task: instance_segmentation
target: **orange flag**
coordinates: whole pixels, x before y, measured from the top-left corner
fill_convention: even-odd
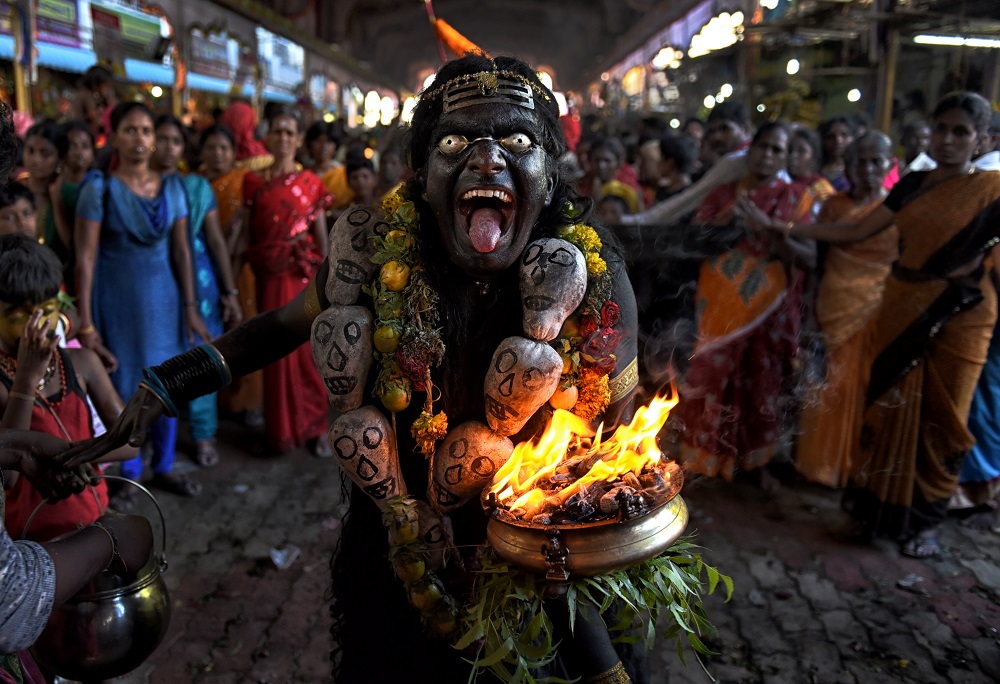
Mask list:
[[[479,47],[456,30],[445,21],[439,18],[434,18],[433,21],[434,30],[438,38],[451,52],[460,57],[470,52],[477,53],[487,57],[489,56],[486,52]]]

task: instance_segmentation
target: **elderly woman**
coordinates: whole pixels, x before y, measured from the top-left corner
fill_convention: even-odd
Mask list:
[[[892,227],[862,242],[831,245],[825,259],[815,305],[817,320],[827,352],[826,382],[806,405],[803,415],[795,465],[807,479],[833,487],[842,487],[847,484],[853,455],[860,437],[869,369],[873,359],[867,333],[870,323],[879,309],[890,266],[898,256],[898,233]],[[882,132],[870,132],[855,141],[848,149],[846,158],[851,190],[839,193],[825,202],[818,220],[824,223],[859,222],[881,206],[887,193],[882,184],[892,164],[892,143]]]
[[[563,235],[584,245],[587,284],[602,283],[594,295],[607,314],[585,338],[587,356],[562,376],[563,360],[552,366],[547,377],[566,377],[576,401],[560,395],[559,401],[590,421],[604,416],[609,430],[630,409],[636,383],[635,306],[623,262],[608,234],[588,227],[592,209],[558,173],[558,161],[566,149],[554,96],[538,80],[536,71],[516,58],[470,56],[444,65],[414,111],[408,158],[416,173],[401,197],[386,209],[399,232],[386,233],[372,258],[384,268],[363,271],[366,230],[386,232],[381,212],[361,208],[344,215],[334,228],[331,246],[337,251],[300,296],[283,308],[265,313],[210,344],[150,370],[151,381],[131,401],[123,419],[103,442],[81,451],[81,457],[129,438],[140,439],[143,427],[167,406],[194,394],[216,390],[231,373],[245,373],[293,351],[315,331],[313,346],[334,399],[364,382],[341,371],[353,362],[361,321],[372,316],[401,317],[416,337],[397,340],[376,330],[373,341],[381,356],[355,406],[375,395],[393,415],[392,425],[381,409],[369,404],[343,414],[357,426],[338,420],[331,435],[338,447],[338,461],[355,482],[339,553],[334,563],[335,629],[341,659],[337,682],[404,681],[467,682],[472,668],[460,652],[422,631],[416,592],[406,590],[386,560],[390,550],[383,515],[393,494],[408,493],[417,510],[451,510],[420,539],[432,545],[450,540],[464,561],[450,565],[446,590],[462,599],[463,573],[477,562],[474,551],[484,540],[485,515],[476,501],[464,506],[430,473],[425,454],[434,452],[433,424],[458,439],[457,430],[491,431],[485,424],[503,425],[512,443],[532,437],[552,411],[544,401],[556,390],[531,395],[533,403],[509,404],[501,387],[484,393],[485,379],[494,377],[492,357],[510,337],[551,357],[552,347],[526,338],[518,273],[522,255],[533,240]],[[594,681],[628,681],[625,672],[645,682],[641,658],[622,664],[600,617],[576,620],[576,634],[563,639],[560,677],[590,677]],[[437,403],[447,414],[447,426],[424,420],[424,402]],[[393,305],[396,291],[419,297],[422,304],[407,311]],[[375,463],[372,458],[387,434],[394,436],[393,456]],[[368,454],[363,460],[348,453],[351,442]],[[412,391],[426,391],[426,401],[409,403]],[[416,351],[434,355],[422,366]],[[362,282],[373,299],[359,297]],[[574,329],[582,320],[578,310],[570,323]],[[397,250],[390,266],[386,249]]]
[[[874,361],[867,393],[868,407],[845,505],[866,532],[899,539],[902,553],[923,558],[940,553],[939,532],[948,501],[957,488],[959,465],[974,441],[966,425],[975,388],[984,364],[997,316],[997,296],[988,271],[995,265],[994,247],[1000,240],[1000,172],[979,172],[970,160],[987,131],[992,109],[987,101],[975,93],[954,93],[943,98],[934,111],[931,148],[938,165],[933,171],[908,173],[892,190],[883,203],[860,222],[791,226],[752,212],[753,225],[829,242],[854,243],[871,238],[895,225],[900,233],[900,255],[887,281],[883,303],[874,328]]]
[[[697,341],[687,374],[682,383],[679,413],[682,440],[681,455],[687,467],[697,473],[731,479],[738,470],[754,470],[769,463],[780,437],[784,421],[783,404],[798,349],[801,279],[785,241],[775,236],[752,234],[740,236],[729,250],[701,264],[695,300]],[[782,224],[810,219],[809,213],[796,213],[800,188],[779,178],[788,157],[789,131],[783,123],[767,123],[758,130],[747,153],[747,174],[740,180],[717,187],[704,199],[695,222],[715,227],[739,226],[745,212],[744,204]]]

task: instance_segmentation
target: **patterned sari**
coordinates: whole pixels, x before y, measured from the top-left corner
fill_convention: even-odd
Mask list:
[[[245,176],[243,190],[246,205],[250,210],[250,243],[246,257],[256,276],[258,306],[262,312],[281,307],[296,297],[314,277],[324,260],[311,230],[317,213],[325,210],[330,198],[323,183],[311,171],[300,171],[268,180],[252,171]],[[325,388],[314,363],[310,346],[307,341],[294,352],[263,370],[265,430],[270,447],[280,453],[302,446],[308,441],[324,435],[327,429],[327,397]]]
[[[211,181],[218,206],[220,223],[225,237],[229,239],[232,219],[244,205],[243,190],[244,178],[248,172],[245,168],[237,168]],[[263,395],[263,374],[259,371],[234,379],[233,383],[219,392],[219,404],[222,409],[228,412],[236,413],[261,407]],[[252,268],[245,262],[237,276],[237,287],[244,320],[248,320],[257,315],[256,284]]]
[[[910,173],[900,181],[887,198],[885,205],[897,212],[896,221],[900,234],[901,254],[888,279],[874,334],[874,360],[868,392],[869,406],[862,431],[859,454],[852,473],[852,486],[845,496],[845,508],[879,535],[906,539],[944,520],[947,502],[956,489],[961,460],[975,442],[966,425],[974,392],[987,355],[997,316],[997,297],[988,272],[992,264],[987,252],[1000,241],[1000,172],[985,172],[954,177],[924,188],[926,173]],[[982,259],[980,266],[969,275],[949,277],[950,273]]]
[[[688,372],[680,387],[681,459],[692,472],[731,479],[737,469],[752,469],[767,464],[782,430],[784,399],[793,374],[793,364],[799,348],[801,273],[789,268],[776,256],[782,239],[769,233],[746,233],[732,249],[703,263],[699,272],[695,308],[698,338]],[[752,202],[770,216],[783,220],[809,221],[811,217],[795,215],[801,188],[775,178],[747,194]],[[718,186],[704,201],[696,220],[703,224],[726,214],[745,191],[745,181]]]
[[[890,267],[898,255],[898,231],[893,227],[859,243],[830,246],[816,298],[816,316],[826,348],[827,368],[825,383],[808,401],[803,413],[795,463],[796,467],[807,479],[833,487],[844,487],[848,481],[852,459],[860,436],[870,368],[873,360],[869,331],[870,323],[878,312]],[[819,223],[860,222],[883,203],[881,199],[860,206],[844,191],[826,201],[819,217]]]

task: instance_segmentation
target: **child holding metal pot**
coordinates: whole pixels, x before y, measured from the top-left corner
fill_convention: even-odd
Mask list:
[[[126,576],[147,564],[152,546],[152,529],[144,517],[109,514],[64,539],[42,545],[29,541],[13,541],[0,519],[0,580],[0,682],[19,681],[29,684],[42,684],[45,680],[26,650],[40,635],[53,609],[70,598],[103,570]],[[61,497],[82,489],[87,483],[86,472],[58,469],[54,458],[69,446],[63,440],[38,432],[0,429],[0,481],[3,471],[17,471],[47,497]],[[0,492],[0,515],[6,502]]]

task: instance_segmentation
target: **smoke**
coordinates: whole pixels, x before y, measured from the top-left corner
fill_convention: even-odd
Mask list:
[[[723,227],[698,226],[689,221],[660,226],[619,226],[614,229],[629,257],[629,273],[636,296],[639,321],[639,368],[643,402],[668,390],[672,384],[679,387],[682,410],[685,400],[698,402],[699,389],[688,382],[688,372],[699,345],[697,322],[697,290],[699,273],[704,262],[729,251],[748,235],[740,224]],[[713,451],[736,454],[737,462],[749,469],[770,458],[789,461],[799,429],[799,420],[805,407],[816,402],[826,383],[827,371],[823,336],[812,321],[816,270],[792,269],[787,308],[790,317],[802,323],[795,333],[787,334],[767,319],[762,324],[774,345],[770,348],[783,350],[773,362],[780,366],[781,381],[762,397],[739,396],[761,391],[752,387],[756,377],[729,377],[728,381],[733,390],[732,402],[727,395],[717,416],[720,430],[707,441],[717,440]],[[764,456],[759,448],[751,453],[739,453],[742,424],[749,424],[748,413],[774,426],[768,435],[770,447]],[[664,451],[679,457],[681,438],[697,446],[702,437],[687,428],[681,418],[685,411],[676,409],[660,438]],[[759,346],[745,352],[747,364],[736,364],[736,372],[767,375],[772,360]],[[715,349],[727,350],[726,344]]]

